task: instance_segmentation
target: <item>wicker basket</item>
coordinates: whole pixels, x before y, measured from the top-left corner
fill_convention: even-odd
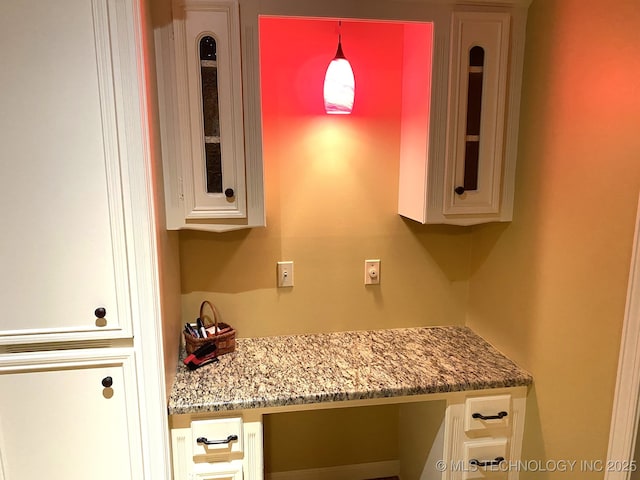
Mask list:
[[[185,344],[187,354],[191,354],[200,347],[214,342],[216,346],[216,356],[218,356],[235,351],[235,342],[236,332],[234,328],[227,324],[219,321],[219,315],[215,307],[208,301],[203,301],[200,307],[200,312],[199,317],[205,325],[205,328],[215,327],[214,331],[216,332],[213,336],[205,338],[196,338],[188,333],[184,332]],[[204,319],[204,307],[208,305],[213,314],[213,320],[208,322]]]

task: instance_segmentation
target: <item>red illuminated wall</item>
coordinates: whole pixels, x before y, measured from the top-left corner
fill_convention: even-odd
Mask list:
[[[272,115],[307,116],[325,115],[322,94],[324,76],[327,66],[335,54],[338,38],[338,21],[285,18],[261,17],[260,22],[260,46],[263,118],[266,123]],[[354,71],[356,89],[353,116],[358,117],[370,116],[399,119],[401,89],[403,28],[402,24],[375,22],[343,21],[341,30],[343,50]]]

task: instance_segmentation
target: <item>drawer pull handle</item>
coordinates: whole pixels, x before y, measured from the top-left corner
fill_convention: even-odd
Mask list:
[[[473,459],[469,460],[469,464],[475,466],[480,467],[497,466],[505,460],[504,457],[497,457],[493,460],[485,461],[480,461],[476,459]]]
[[[474,413],[472,414],[472,418],[476,419],[487,420],[498,420],[503,418],[507,416],[509,414],[505,411],[501,411],[496,415],[487,416],[480,414],[482,413]]]
[[[197,443],[201,443],[206,445],[210,445],[229,444],[230,442],[238,440],[238,436],[236,435],[229,435],[226,439],[220,440],[209,440],[205,437],[201,437],[197,438]]]

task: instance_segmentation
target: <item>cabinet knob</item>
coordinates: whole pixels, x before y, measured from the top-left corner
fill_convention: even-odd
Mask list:
[[[104,318],[106,315],[106,309],[102,307],[98,307],[94,312],[96,317],[99,318]]]
[[[224,193],[227,198],[232,198],[235,194],[234,190],[231,188],[227,188]]]
[[[465,193],[465,188],[462,186],[457,186],[456,188],[455,186],[454,192],[458,195],[463,195],[461,194]]]
[[[113,381],[112,377],[108,376],[104,378],[103,377],[101,384],[102,382],[103,387],[108,388],[109,388],[113,385]]]

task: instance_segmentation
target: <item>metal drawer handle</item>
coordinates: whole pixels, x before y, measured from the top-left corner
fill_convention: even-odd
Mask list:
[[[201,443],[206,445],[210,445],[229,444],[230,442],[238,440],[238,436],[236,435],[229,435],[226,439],[220,440],[209,440],[205,437],[200,437],[196,439],[197,443]]]
[[[472,418],[476,419],[487,420],[498,420],[503,418],[507,416],[509,414],[505,411],[499,411],[497,415],[487,416],[485,416],[480,413],[474,413],[472,414]]]
[[[469,464],[472,465],[479,467],[497,466],[498,465],[505,460],[504,457],[496,457],[493,461],[489,460],[490,461],[480,461],[476,459],[473,459],[469,460]]]

